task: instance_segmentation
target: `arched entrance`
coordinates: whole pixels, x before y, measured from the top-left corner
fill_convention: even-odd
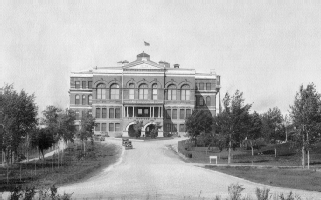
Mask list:
[[[129,137],[136,137],[134,128],[134,124],[130,124],[132,125],[129,125],[128,129],[128,133]]]
[[[151,136],[151,132],[152,130],[157,128],[155,124],[149,124],[145,129],[145,137],[150,137]],[[156,135],[157,137],[158,132],[157,130]]]

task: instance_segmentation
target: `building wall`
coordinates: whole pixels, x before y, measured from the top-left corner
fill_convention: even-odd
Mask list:
[[[216,95],[218,88],[216,77],[209,74],[204,74],[198,78],[198,75],[195,75],[195,70],[185,69],[163,69],[149,70],[135,68],[134,70],[123,68],[106,68],[102,69],[98,69],[99,73],[91,71],[87,74],[82,72],[78,74],[74,73],[70,79],[70,107],[77,112],[80,120],[83,113],[91,111],[92,115],[96,118],[96,122],[100,128],[95,130],[95,134],[107,132],[111,136],[120,136],[123,134],[127,134],[128,126],[137,120],[142,120],[145,126],[156,122],[160,123],[162,127],[160,131],[161,134],[168,132],[177,132],[184,134],[184,125],[187,112],[191,115],[194,109],[203,110],[209,110],[214,117],[216,110]],[[128,106],[145,107],[160,107],[162,111],[162,118],[154,117],[143,117],[137,118],[126,116],[125,110]],[[142,84],[148,84],[148,99],[145,100],[139,99],[139,86]],[[114,84],[119,84],[119,99],[110,99],[110,87]],[[181,89],[183,85],[189,85],[190,91],[190,96],[189,100],[181,100]],[[105,84],[106,97],[103,99],[97,99],[97,86],[100,84]],[[176,86],[176,100],[167,98],[168,88],[171,84]],[[152,85],[157,83],[157,100],[152,100]],[[134,83],[134,99],[129,99],[129,84]],[[92,94],[92,105],[89,105],[88,98]],[[110,109],[114,109],[114,116],[110,118]],[[80,95],[79,104],[76,104],[76,95]],[[115,117],[115,109],[120,110],[119,116]],[[106,116],[102,116],[102,109],[106,109]],[[87,87],[90,82],[92,82],[92,89]],[[203,106],[200,102],[201,96],[204,100]],[[75,85],[76,80],[80,83],[79,87]],[[211,98],[207,103],[210,105],[206,105],[206,98]],[[210,84],[210,89],[206,88],[206,84]],[[82,101],[83,94],[85,98],[84,105]],[[99,109],[101,115],[97,115],[97,109]],[[79,125],[80,122],[78,119],[75,124]],[[168,111],[171,116],[166,116]],[[83,82],[87,86],[83,88]],[[203,83],[204,89],[200,88]],[[181,117],[181,109],[183,114]],[[112,132],[109,128],[113,128]]]

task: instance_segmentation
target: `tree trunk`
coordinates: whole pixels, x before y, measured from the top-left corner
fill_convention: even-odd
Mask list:
[[[308,169],[310,169],[310,158],[309,149],[307,152],[307,163],[308,167],[307,165]]]
[[[228,164],[231,164],[231,145],[232,147],[231,143],[232,144],[230,140],[229,142],[229,147],[228,152],[229,150],[228,155]]]
[[[305,168],[305,149],[303,145],[302,150],[302,167]]]

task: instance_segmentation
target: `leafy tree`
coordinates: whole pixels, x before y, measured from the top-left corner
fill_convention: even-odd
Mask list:
[[[44,160],[45,160],[44,154],[44,150],[46,150],[53,146],[54,142],[54,138],[49,128],[37,129],[39,128],[35,129],[31,136],[31,143],[32,147],[37,148],[42,155]]]
[[[195,143],[195,147],[197,144],[197,137],[201,135],[203,132],[202,137],[207,137],[212,134],[211,131],[212,131],[213,119],[211,112],[208,110],[194,110],[191,116],[186,119],[185,121],[185,125],[188,137]]]
[[[133,126],[135,133],[136,138],[139,138],[141,136],[141,132],[143,125],[143,121],[139,121],[137,120]]]
[[[6,85],[4,89],[4,93],[1,97],[1,109],[3,112],[3,124],[4,130],[2,136],[2,150],[6,153],[7,162],[8,164],[8,159],[12,157],[13,154],[17,154],[18,146],[23,142],[25,137],[30,133],[37,124],[37,112],[38,108],[35,103],[35,95],[29,95],[22,89],[19,94],[14,90],[13,85]]]
[[[237,90],[231,98],[227,92],[223,100],[223,106],[224,106],[223,110],[217,117],[215,127],[216,125],[216,131],[220,134],[222,134],[226,141],[226,145],[227,145],[229,150],[228,159],[228,163],[231,163],[231,150],[234,145],[239,144],[245,137],[249,127],[250,120],[250,116],[249,111],[251,107],[251,104],[244,104],[243,93]]]
[[[261,117],[262,121],[262,132],[265,137],[266,141],[271,142],[276,142],[276,140],[284,140],[285,138],[285,131],[283,123],[283,117],[281,112],[279,108],[275,107],[272,110],[271,108],[265,113],[263,113]]]
[[[305,155],[311,148],[313,144],[320,140],[321,124],[321,113],[320,109],[321,107],[320,94],[317,93],[315,86],[312,82],[305,88],[301,84],[299,91],[295,96],[294,105],[290,106],[290,115],[297,130],[295,134],[294,140],[297,147],[301,148],[302,152],[302,163],[303,169],[305,166]]]
[[[150,134],[151,138],[156,138],[158,135],[158,131],[161,127],[160,122],[156,122],[158,123],[152,125],[151,128]]]
[[[74,136],[76,132],[76,129],[74,123],[75,118],[75,114],[73,110],[69,109],[67,109],[64,111],[61,109],[54,106],[48,106],[45,108],[47,109],[42,112],[44,116],[43,120],[42,121],[49,129],[55,137],[56,142],[57,141],[61,139],[62,139],[66,142],[69,141],[73,142]]]
[[[66,142],[68,141],[73,142],[76,131],[77,131],[74,122],[76,118],[75,113],[74,111],[70,109],[66,109],[65,111],[59,114],[58,121],[59,126],[58,137],[62,139]]]
[[[79,137],[80,139],[83,143],[84,149],[84,153],[85,151],[85,143],[89,138],[92,139],[94,134],[95,120],[95,118],[94,118],[87,112],[85,116],[82,116],[81,121],[81,128],[79,132]]]
[[[254,114],[250,114],[250,122],[248,130],[245,135],[246,136],[246,140],[244,141],[251,147],[252,153],[252,157],[254,154],[254,147],[257,143],[256,142],[259,137],[261,137],[262,122],[260,116],[257,112],[252,113]]]

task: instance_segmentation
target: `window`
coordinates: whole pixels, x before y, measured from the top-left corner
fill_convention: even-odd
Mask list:
[[[184,109],[180,109],[180,119],[184,119],[185,115],[183,114],[185,114],[185,110]]]
[[[139,99],[148,99],[148,88],[147,84],[141,84],[139,87]]]
[[[110,132],[114,132],[114,124],[113,123],[109,123],[109,130]]]
[[[211,105],[211,99],[208,95],[208,97],[206,97],[206,105],[209,106]]]
[[[100,118],[101,115],[100,112],[101,109],[100,108],[96,108],[96,118]]]
[[[102,123],[101,126],[101,131],[102,131],[106,132],[107,128],[106,130],[107,126],[106,128],[106,123]]]
[[[105,84],[99,84],[97,87],[97,95],[96,99],[106,99],[106,88]]]
[[[173,124],[172,127],[172,132],[177,132],[177,124]]]
[[[116,108],[115,111],[115,118],[120,118],[120,108]]]
[[[135,93],[134,84],[132,83],[130,84],[129,85],[129,99],[135,99],[134,94]]]
[[[109,118],[114,118],[114,108],[109,108]]]
[[[173,85],[169,85],[168,87],[167,100],[176,100],[176,86],[172,84]]]
[[[186,109],[186,118],[190,117],[191,115],[191,109]]]
[[[107,108],[102,108],[102,118],[107,118]]]
[[[203,106],[204,104],[204,100],[202,96],[200,96],[199,99],[199,106]]]
[[[211,83],[206,83],[206,90],[211,90]]]
[[[75,103],[76,105],[80,104],[80,97],[81,96],[77,95],[75,97]]]
[[[177,109],[173,109],[172,112],[172,119],[177,119]]]
[[[166,118],[169,119],[171,118],[171,109],[167,109],[166,112]]]
[[[195,90],[198,90],[198,85],[199,84],[195,83]]]
[[[85,89],[86,87],[86,81],[82,81],[82,88]]]
[[[84,117],[86,117],[86,113],[88,113],[84,110],[82,110],[82,116],[81,114],[82,119]]]
[[[91,89],[92,89],[92,81],[88,81],[88,88]]]
[[[180,124],[179,127],[179,132],[185,132],[185,125],[184,124]]]
[[[88,105],[92,105],[92,95],[88,95]]]
[[[181,100],[190,100],[190,89],[189,85],[183,85],[181,88]]]
[[[100,123],[96,123],[95,126],[95,131],[100,131]]]
[[[117,84],[113,84],[111,85],[110,94],[110,99],[119,99],[119,85]]]
[[[115,123],[115,131],[120,131],[120,123]]]
[[[76,111],[75,114],[76,121],[77,120],[81,119],[80,118],[79,113],[79,111]]]
[[[200,83],[199,84],[199,90],[204,90],[204,83],[202,82]]]
[[[140,115],[144,114],[143,113],[143,109],[139,108],[137,110],[137,114]]]
[[[92,110],[89,110],[88,113],[89,116],[92,116]]]
[[[86,103],[86,96],[84,95],[82,95],[82,105],[85,105]]]
[[[171,124],[167,123],[169,124],[166,124],[166,131],[169,132],[171,131]]]
[[[80,81],[75,81],[75,88],[80,88]]]
[[[152,87],[152,98],[153,100],[157,100],[157,84],[153,84]]]

